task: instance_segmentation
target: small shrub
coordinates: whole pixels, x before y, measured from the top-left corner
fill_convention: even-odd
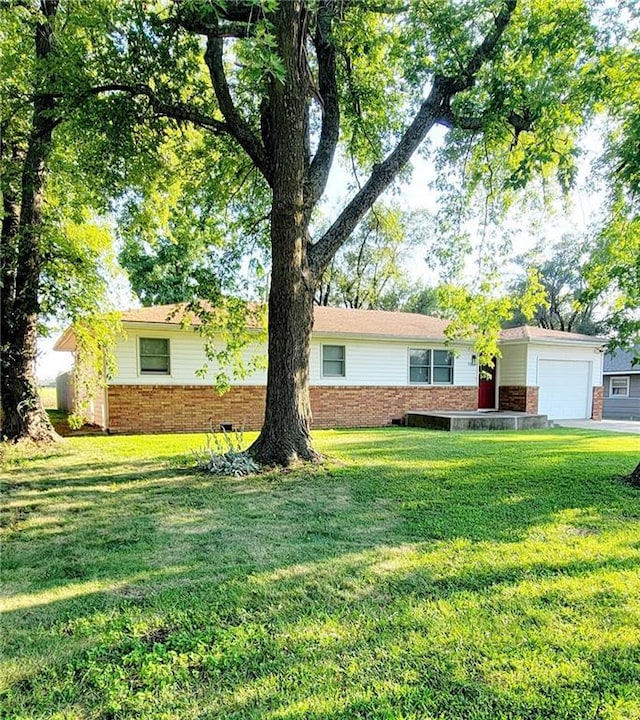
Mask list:
[[[227,432],[223,427],[220,432],[213,429],[207,435],[205,447],[194,452],[196,467],[199,471],[212,474],[238,477],[253,474],[259,472],[261,468],[246,451],[242,449],[244,445],[244,435],[242,431]]]

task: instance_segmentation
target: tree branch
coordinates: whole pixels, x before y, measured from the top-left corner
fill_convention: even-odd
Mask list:
[[[226,26],[220,26],[220,21],[228,23],[226,27],[234,25],[239,28],[241,24],[247,26],[259,19],[262,12],[255,2],[239,0],[229,0],[223,3],[206,3],[181,0],[173,0],[176,8],[176,22],[187,30],[193,32],[207,36],[214,35],[224,29]]]
[[[264,147],[246,120],[241,116],[236,107],[230,92],[224,69],[223,59],[224,39],[209,35],[205,55],[205,61],[209,69],[211,79],[221,112],[226,121],[226,128],[230,135],[235,138],[261,172],[269,184],[271,184],[271,170]]]
[[[422,104],[412,122],[403,134],[395,149],[381,164],[374,165],[370,178],[345,208],[323,237],[309,249],[310,265],[318,278],[335,253],[346,240],[376,200],[392,182],[434,125],[451,113],[450,102],[454,95],[473,86],[478,72],[485,61],[491,57],[511,18],[518,0],[504,0],[503,7],[494,20],[494,26],[473,53],[466,67],[457,77],[450,78],[436,74],[430,94]]]
[[[448,99],[448,84],[436,76],[431,92],[421,106],[413,121],[405,131],[395,149],[382,163],[374,165],[370,178],[345,208],[323,237],[309,249],[310,263],[314,271],[319,275],[339,248],[346,240],[382,192],[389,186],[434,125],[438,122],[444,104]]]
[[[143,96],[147,98],[153,110],[159,115],[181,121],[186,121],[220,134],[231,134],[230,130],[225,123],[180,103],[171,103],[161,100],[151,88],[142,84],[111,83],[90,88],[75,97],[76,105],[79,106],[90,97],[110,92],[122,92],[134,96]]]
[[[305,197],[305,205],[310,211],[321,197],[325,189],[339,137],[340,115],[336,73],[336,55],[332,35],[332,23],[334,12],[332,0],[324,0],[318,10],[317,23],[314,42],[318,60],[319,93],[322,104],[322,125],[320,138],[317,150],[308,170]]]
[[[440,117],[438,123],[449,129],[455,128],[463,130],[478,131],[485,127],[486,123],[486,118],[481,116],[459,116],[455,114],[448,103],[443,109]],[[522,113],[510,112],[505,118],[507,122],[514,129],[516,137],[523,132],[532,130],[534,125],[535,118],[526,110]]]
[[[474,84],[477,74],[484,62],[492,56],[499,41],[508,25],[519,0],[504,0],[503,6],[494,21],[494,26],[473,53],[465,68],[455,78],[447,78],[452,95],[471,88]]]

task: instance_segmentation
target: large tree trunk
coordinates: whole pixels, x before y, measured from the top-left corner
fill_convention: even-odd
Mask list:
[[[55,441],[60,439],[51,424],[38,394],[35,376],[35,362],[37,350],[40,276],[42,257],[40,245],[42,226],[42,211],[45,174],[55,123],[55,103],[53,95],[45,90],[37,93],[34,98],[32,124],[22,166],[19,211],[19,218],[16,224],[17,204],[14,197],[4,198],[5,212],[10,205],[12,216],[2,227],[4,252],[2,275],[12,280],[2,304],[2,326],[1,399],[3,419],[2,434],[9,440]],[[37,59],[45,64],[39,88],[46,86],[51,77],[46,61],[52,52],[54,37],[50,21],[57,11],[58,0],[42,0],[40,8],[46,19],[36,25],[35,46]]]
[[[631,484],[636,487],[640,488],[640,462],[631,474],[627,476],[626,480]]]
[[[313,303],[314,287],[313,280],[305,264],[304,239],[294,227],[284,227],[282,222],[273,222],[272,235],[295,235],[286,242],[282,236],[274,246],[271,285],[269,300],[269,327],[267,391],[264,425],[258,438],[249,451],[260,464],[288,466],[297,460],[316,460],[320,457],[312,447],[310,436],[311,414],[309,394],[309,358],[310,340],[313,321]]]
[[[271,129],[264,134],[271,162],[272,210],[271,219],[272,274],[269,301],[269,328],[267,389],[264,426],[250,452],[258,462],[268,465],[288,465],[297,460],[314,460],[319,458],[310,441],[311,413],[308,380],[309,353],[316,279],[308,264],[308,218],[305,212],[304,186],[309,160],[308,133],[308,73],[304,64],[305,10],[301,2],[291,1],[280,5],[282,21],[277,23],[279,53],[284,62],[286,73],[285,81],[273,80],[269,103],[263,107],[265,126]]]

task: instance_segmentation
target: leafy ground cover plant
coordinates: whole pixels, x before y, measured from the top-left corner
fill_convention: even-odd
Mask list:
[[[2,537],[3,620],[0,677],[0,716],[21,720],[283,719],[558,720],[632,720],[640,716],[640,509],[638,490],[621,480],[636,463],[638,436],[560,429],[515,433],[448,434],[402,428],[317,433],[313,441],[335,463],[235,479],[192,474],[192,452],[206,441],[203,435],[69,438],[62,447],[24,451],[4,445]]]
[[[199,471],[217,475],[238,477],[253,474],[259,472],[261,468],[246,451],[246,446],[243,430],[229,432],[222,426],[218,432],[213,427],[206,436],[206,442],[204,447],[194,452],[196,467]]]

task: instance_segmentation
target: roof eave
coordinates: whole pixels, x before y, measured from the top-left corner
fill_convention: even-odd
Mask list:
[[[598,348],[602,348],[603,353],[607,340],[598,337],[592,340],[584,339],[586,340],[571,338],[533,338],[529,337],[525,338],[503,339],[499,340],[499,344],[529,344],[568,345],[574,345]]]
[[[68,352],[74,352],[76,349],[75,335],[73,331],[73,327],[69,325],[55,343],[53,347],[53,351]]]
[[[443,335],[438,336],[432,335],[396,335],[384,334],[362,333],[351,333],[343,331],[337,331],[321,330],[323,331],[312,330],[312,336],[319,338],[339,338],[365,340],[407,341],[418,342],[432,342],[445,343],[449,340]],[[453,344],[473,345],[473,340],[453,340]]]
[[[640,368],[636,369],[632,369],[622,370],[619,369],[615,370],[603,370],[603,375],[628,375],[632,374],[635,375],[640,374]]]

